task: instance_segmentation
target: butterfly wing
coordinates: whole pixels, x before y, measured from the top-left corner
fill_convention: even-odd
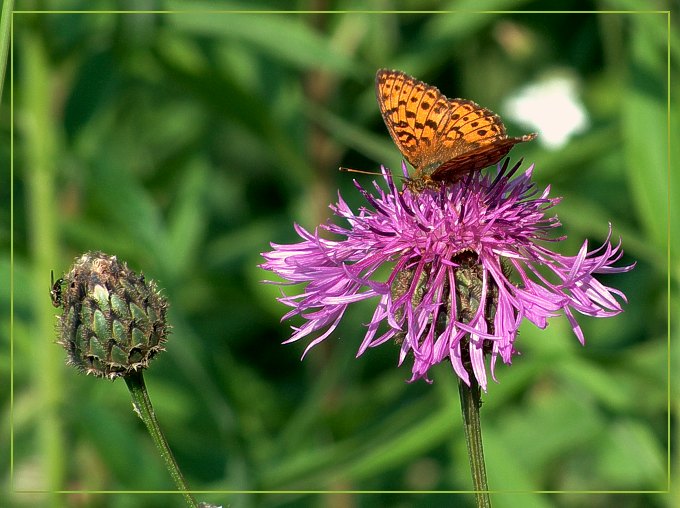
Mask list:
[[[418,80],[400,71],[381,69],[376,73],[376,94],[382,116],[393,140],[405,158],[417,171],[416,178],[427,176],[436,181],[453,181],[467,171],[481,169],[497,162],[516,144],[534,139],[537,135],[531,134],[516,138],[508,138],[500,116],[472,101],[464,99],[448,99],[435,87]]]
[[[530,141],[536,138],[537,134],[533,133],[519,137],[502,137],[492,138],[491,140],[485,139],[473,142],[473,146],[478,146],[447,160],[432,171],[431,176],[432,180],[444,182],[450,182],[454,181],[470,171],[480,170],[496,163],[509,153],[513,146],[518,143]]]
[[[441,151],[441,134],[450,121],[449,116],[450,107],[446,98],[437,88],[426,84],[400,71],[381,69],[376,73],[376,95],[382,116],[390,134],[402,154],[411,165],[419,170],[426,167],[443,162]]]

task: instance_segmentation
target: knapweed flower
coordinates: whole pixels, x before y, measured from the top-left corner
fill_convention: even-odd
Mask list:
[[[456,374],[469,386],[471,373],[485,391],[488,377],[485,356],[490,356],[489,367],[492,377],[498,356],[508,365],[516,351],[513,346],[521,320],[526,319],[544,329],[548,318],[565,314],[581,344],[585,341],[573,312],[598,317],[614,316],[623,310],[615,295],[626,302],[624,293],[599,283],[593,274],[627,272],[635,266],[612,267],[622,256],[620,245],[612,246],[608,238],[601,247],[589,252],[586,240],[576,256],[565,256],[550,250],[541,243],[561,241],[565,237],[550,239],[549,231],[561,225],[557,217],[546,217],[546,212],[560,201],[549,197],[549,187],[540,193],[531,181],[533,166],[515,177],[521,162],[508,171],[508,159],[493,176],[476,172],[459,182],[419,191],[408,185],[400,192],[388,170],[382,169],[387,192],[374,182],[375,195],[354,183],[372,208],[362,208],[355,214],[340,196],[332,211],[350,225],[345,227],[329,222],[311,233],[296,224],[295,229],[303,241],[290,245],[272,244],[273,251],[262,254],[267,261],[260,266],[286,280],[275,284],[307,284],[301,294],[280,297],[279,301],[293,308],[282,319],[298,315],[305,321],[285,343],[312,337],[304,353],[333,333],[349,305],[375,296],[379,301],[356,356],[393,338],[400,346],[399,366],[410,356],[413,360],[411,381],[428,377],[429,368],[448,358]],[[321,238],[320,229],[341,237],[340,241]],[[384,281],[378,280],[384,266],[391,272]]]

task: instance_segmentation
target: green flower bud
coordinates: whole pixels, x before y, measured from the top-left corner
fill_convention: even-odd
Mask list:
[[[51,289],[52,304],[63,309],[58,326],[58,341],[68,352],[68,363],[88,374],[113,379],[148,367],[149,361],[163,349],[169,330],[166,320],[167,301],[160,293],[153,281],[146,281],[143,275],[136,274],[114,256],[98,252],[88,252],[76,260],[68,273],[54,283]]]

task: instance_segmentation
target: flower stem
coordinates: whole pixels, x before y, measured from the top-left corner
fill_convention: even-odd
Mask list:
[[[136,412],[144,422],[165,463],[168,470],[179,491],[181,491],[189,507],[194,508],[200,507],[191,495],[187,484],[161,430],[155,415],[144,381],[142,371],[140,370],[127,375],[124,377],[132,398],[134,407]]]
[[[481,398],[481,389],[474,376],[470,376],[470,387],[460,377],[458,380],[463,422],[475,494],[478,508],[490,508],[491,504],[488,489],[482,441],[480,416]]]

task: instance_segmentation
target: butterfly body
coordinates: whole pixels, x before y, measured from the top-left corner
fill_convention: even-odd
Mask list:
[[[376,94],[382,116],[391,136],[404,157],[416,170],[413,180],[416,188],[455,182],[471,171],[480,170],[497,162],[505,156],[515,144],[535,139],[536,134],[530,134],[519,137],[508,137],[500,116],[468,99],[448,99],[435,87],[418,80],[400,71],[381,69],[376,73]]]

